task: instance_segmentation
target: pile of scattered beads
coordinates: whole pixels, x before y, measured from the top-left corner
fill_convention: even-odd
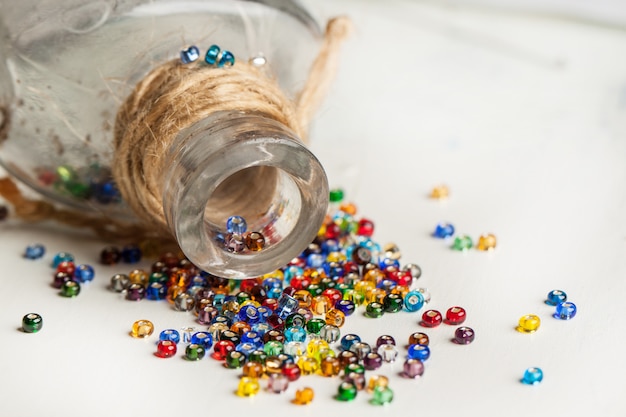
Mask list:
[[[455,233],[455,229],[453,225],[449,223],[442,222],[437,224],[432,234],[433,237],[441,239],[447,239],[452,237]],[[493,251],[496,247],[496,237],[492,234],[482,234],[479,238],[475,246],[479,251]],[[474,245],[472,238],[467,235],[461,235],[454,238],[451,248],[458,251],[466,251],[472,249]]]

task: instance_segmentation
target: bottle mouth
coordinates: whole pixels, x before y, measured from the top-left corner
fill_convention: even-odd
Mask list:
[[[205,271],[224,278],[239,279],[259,276],[284,266],[301,252],[315,237],[326,213],[328,201],[328,186],[325,173],[320,163],[310,151],[284,125],[260,115],[236,112],[227,112],[210,116],[182,131],[170,149],[173,158],[165,175],[163,205],[167,222],[185,255],[196,265]],[[228,244],[229,238],[226,223],[230,216],[241,216],[246,220],[248,232],[259,232],[265,237],[265,246],[260,250],[232,251]]]

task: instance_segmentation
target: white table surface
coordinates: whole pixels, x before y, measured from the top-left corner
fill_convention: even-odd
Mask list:
[[[106,288],[111,274],[128,271],[127,265],[103,266],[96,263],[102,240],[54,226],[23,225],[13,220],[0,224],[0,279],[3,295],[0,307],[0,416],[148,416],[189,415],[334,416],[338,415],[521,416],[571,415],[622,416],[626,414],[625,304],[626,272],[626,32],[615,25],[608,27],[578,19],[559,19],[509,8],[443,6],[433,2],[342,0],[308,1],[318,16],[346,13],[353,18],[357,31],[345,48],[336,84],[315,121],[312,148],[326,168],[332,186],[341,186],[363,215],[376,221],[376,240],[396,243],[402,248],[403,262],[418,262],[424,272],[417,285],[431,289],[431,307],[443,311],[455,304],[467,308],[467,325],[476,330],[476,342],[463,347],[450,342],[455,327],[444,325],[429,331],[432,352],[423,378],[409,381],[398,376],[403,360],[381,367],[396,395],[393,403],[381,408],[369,404],[365,393],[349,404],[332,400],[339,380],[316,376],[302,377],[283,396],[262,392],[252,399],[234,396],[239,372],[225,369],[210,358],[193,364],[178,356],[167,361],[153,357],[159,330],[193,324],[191,315],[173,311],[167,303],[126,301]],[[63,299],[50,287],[52,254],[70,250],[79,262],[95,264],[97,276],[76,299]],[[358,314],[349,319],[341,332],[355,332],[372,344],[380,334],[391,334],[403,345],[411,332],[419,331],[418,314],[389,314],[375,321]],[[458,253],[430,235],[438,221],[451,221],[459,232],[475,238],[489,231],[498,237],[497,251]],[[562,288],[577,305],[580,313],[569,322],[552,319],[553,308],[542,303],[548,291]],[[157,330],[148,340],[135,340],[127,335],[134,320],[144,318],[153,321]],[[35,311],[44,317],[44,329],[36,335],[18,332],[23,314]],[[542,319],[541,329],[531,336],[514,331],[519,317],[532,312]],[[298,407],[290,403],[297,387],[313,386],[317,397],[308,407]],[[27,261],[20,256],[27,243],[42,242],[49,251],[42,261]],[[525,369],[532,366],[542,367],[545,381],[534,387],[519,383]],[[427,198],[431,188],[441,182],[451,187],[451,197],[444,202]]]

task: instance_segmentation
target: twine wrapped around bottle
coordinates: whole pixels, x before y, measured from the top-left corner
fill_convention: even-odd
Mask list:
[[[328,22],[320,50],[310,69],[307,81],[295,100],[288,99],[275,82],[254,66],[244,62],[228,68],[212,68],[195,64],[182,65],[179,60],[169,61],[154,69],[140,82],[118,110],[114,135],[115,156],[112,165],[113,177],[123,198],[140,220],[140,224],[128,224],[103,216],[95,216],[59,208],[48,202],[30,199],[24,196],[11,178],[0,178],[0,195],[11,204],[16,217],[28,222],[55,220],[71,226],[92,229],[100,236],[112,239],[134,239],[151,238],[172,239],[165,221],[162,204],[161,175],[166,150],[181,130],[218,111],[239,111],[258,112],[285,125],[296,133],[302,140],[306,140],[309,123],[327,91],[336,71],[340,46],[351,30],[351,22],[345,17],[337,17]],[[8,130],[9,117],[3,117],[3,130]],[[237,193],[234,187],[223,192]]]

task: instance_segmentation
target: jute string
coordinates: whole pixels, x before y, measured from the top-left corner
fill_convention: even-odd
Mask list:
[[[120,239],[154,237],[171,238],[164,219],[162,203],[162,170],[166,151],[179,131],[219,111],[244,111],[260,113],[283,124],[305,141],[309,123],[327,92],[336,71],[340,46],[351,31],[351,23],[346,17],[337,17],[328,22],[320,50],[310,69],[307,81],[295,100],[291,100],[281,91],[276,82],[257,68],[245,62],[238,62],[230,68],[213,68],[200,64],[183,65],[177,60],[170,61],[152,70],[135,88],[118,111],[114,133],[115,156],[112,165],[113,177],[124,199],[142,222],[136,225],[125,223],[112,219],[59,208],[47,202],[25,198],[11,178],[0,179],[0,195],[12,205],[16,216],[27,222],[54,220],[72,226],[92,229],[103,237]]]

